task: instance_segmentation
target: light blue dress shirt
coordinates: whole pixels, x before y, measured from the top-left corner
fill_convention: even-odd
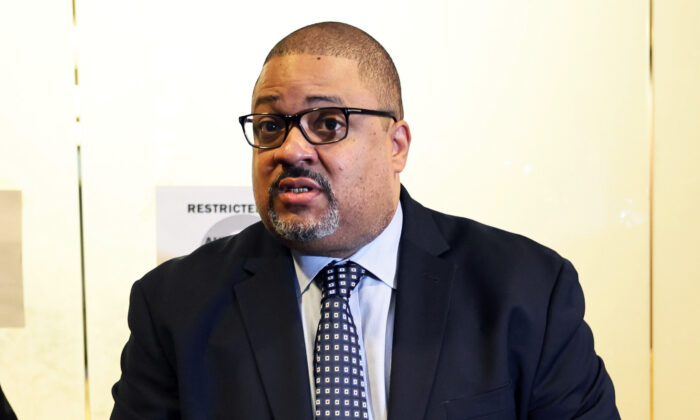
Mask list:
[[[392,340],[393,336],[394,306],[393,292],[396,287],[396,274],[398,251],[403,218],[400,202],[391,222],[374,240],[361,248],[348,259],[359,264],[371,273],[363,278],[352,293],[349,301],[351,311],[363,352],[363,367],[365,374],[366,393],[369,397],[369,417],[373,420],[386,420],[390,380]],[[320,270],[332,261],[346,261],[335,258],[305,255],[292,251],[298,283],[297,294],[303,325],[311,393],[313,408],[315,392],[313,369],[313,351],[317,328],[320,317],[321,287],[313,280]]]

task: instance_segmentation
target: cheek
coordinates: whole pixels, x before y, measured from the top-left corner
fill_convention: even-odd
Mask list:
[[[274,168],[273,155],[269,152],[257,152],[253,154],[252,163],[252,171],[253,181],[257,178],[260,180],[264,180],[271,173]]]
[[[269,188],[270,176],[270,171],[267,169],[269,165],[267,157],[262,154],[254,154],[252,161],[252,182],[255,199],[259,206],[264,205],[267,201],[267,196]]]

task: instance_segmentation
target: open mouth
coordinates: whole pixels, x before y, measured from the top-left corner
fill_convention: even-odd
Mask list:
[[[288,206],[308,206],[315,202],[324,195],[324,188],[313,179],[305,176],[293,177],[286,176],[279,180],[273,188],[271,199],[274,197],[279,200],[281,204]]]
[[[295,187],[293,188],[280,188],[277,190],[281,193],[301,193],[308,192],[312,190],[312,188],[306,187]]]
[[[298,194],[316,191],[321,193],[322,189],[314,180],[307,177],[285,177],[278,182],[277,188],[277,192],[281,194],[287,193]]]

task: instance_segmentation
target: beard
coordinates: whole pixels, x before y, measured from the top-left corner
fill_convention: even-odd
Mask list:
[[[305,242],[325,237],[335,232],[339,225],[339,214],[337,201],[332,191],[329,181],[321,175],[302,168],[285,166],[282,171],[269,188],[269,193],[268,214],[272,228],[277,235],[286,240],[300,242]],[[281,220],[274,208],[273,197],[278,193],[279,183],[282,179],[287,177],[306,177],[314,180],[321,188],[328,201],[328,206],[326,212],[319,218],[306,222],[293,222]]]

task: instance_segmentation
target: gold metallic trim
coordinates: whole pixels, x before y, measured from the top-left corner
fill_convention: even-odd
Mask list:
[[[650,150],[649,161],[649,411],[650,420],[654,420],[654,361],[653,357],[654,339],[654,254],[654,151],[655,144],[654,139],[654,119],[655,115],[654,98],[653,57],[653,0],[649,0],[648,31],[649,56],[648,61],[648,108],[649,130],[649,146]]]
[[[84,389],[85,411],[85,420],[91,420],[91,414],[89,378],[87,328],[86,293],[85,259],[84,246],[83,202],[82,189],[81,140],[79,133],[80,116],[76,108],[75,122],[76,126],[77,154],[78,196],[79,230],[81,283],[81,284],[83,344]],[[74,45],[74,84],[77,88],[79,84],[79,75],[77,57],[77,41]],[[77,23],[76,0],[72,0],[72,21],[74,29],[74,34],[77,34]],[[79,95],[78,90],[76,89],[74,95]]]
[[[83,347],[83,356],[85,378],[84,382],[85,390],[85,419],[90,420],[91,416],[90,409],[89,377],[88,372],[88,353],[87,330],[86,292],[85,269],[83,209],[82,179],[81,150],[81,146],[77,144],[77,158],[78,180],[78,200],[80,255],[81,283],[82,311]]]

